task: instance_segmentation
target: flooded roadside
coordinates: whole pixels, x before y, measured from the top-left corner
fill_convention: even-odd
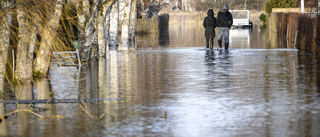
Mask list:
[[[126,51],[109,51],[106,58],[101,58],[97,61],[90,63],[80,70],[75,67],[60,67],[56,64],[51,66],[49,78],[34,80],[34,85],[24,85],[32,88],[34,92],[25,92],[32,89],[24,87],[19,88],[24,99],[85,99],[108,98],[117,98],[121,100],[102,100],[89,103],[75,103],[35,104],[33,110],[37,113],[48,118],[42,119],[30,113],[16,113],[10,116],[0,124],[0,136],[187,136],[319,136],[320,121],[319,74],[319,67],[314,62],[311,55],[302,53],[293,49],[279,49],[275,48],[267,49],[266,33],[254,29],[246,38],[247,30],[238,33],[244,34],[238,40],[235,34],[230,51],[204,50],[204,37],[201,29],[195,26],[191,29],[182,27],[171,28],[165,44],[157,46],[139,45],[139,41],[135,42],[138,49]],[[17,109],[16,104],[0,104],[0,114],[10,113],[12,109]],[[158,40],[145,38],[139,39],[151,43]],[[22,104],[19,108],[26,108],[30,105]],[[57,115],[65,118],[52,118]],[[36,108],[46,108],[49,110],[40,110]]]
[[[178,25],[173,25],[169,26],[169,32],[161,34],[150,34],[146,35],[142,34],[136,34],[136,40],[135,44],[137,48],[152,48],[159,49],[155,47],[182,47],[180,48],[187,47],[201,47],[205,48],[205,42],[204,29],[201,23],[197,25],[186,25],[182,26]],[[271,47],[269,43],[268,33],[266,28],[261,28],[255,25],[253,29],[244,29],[234,28],[230,29],[230,48],[237,49],[261,49],[280,48],[275,44]],[[218,48],[217,37],[215,37],[214,42],[214,47]],[[272,39],[272,43],[276,43],[277,39]],[[218,34],[218,28],[216,28],[215,33]]]

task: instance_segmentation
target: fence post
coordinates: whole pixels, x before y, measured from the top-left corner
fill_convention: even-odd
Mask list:
[[[289,25],[287,25],[287,30],[286,39],[287,49],[288,47],[288,35]]]
[[[301,0],[301,13],[304,13],[304,0]]]
[[[81,63],[79,54],[79,50],[77,48],[76,51],[78,60],[79,68],[81,68]]]
[[[73,41],[73,45],[76,50],[77,58],[78,58],[79,70],[81,67],[81,63],[79,54],[79,50],[78,50],[80,46],[79,47],[79,42],[80,41],[77,40]]]
[[[297,33],[299,31],[296,31],[295,36],[294,47],[296,50],[296,45]]]
[[[15,62],[14,49],[12,49],[12,57],[13,65],[12,63],[13,72],[13,76],[12,80],[14,80],[15,74]]]

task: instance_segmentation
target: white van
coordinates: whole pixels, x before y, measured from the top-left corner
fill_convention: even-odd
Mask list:
[[[250,22],[250,14],[249,10],[230,10],[228,11],[232,14],[233,20],[233,27],[240,28],[247,27],[252,28],[252,22]]]

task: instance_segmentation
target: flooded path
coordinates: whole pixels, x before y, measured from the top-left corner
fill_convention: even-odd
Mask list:
[[[26,85],[33,89],[32,95],[28,92],[21,92],[26,99],[82,99],[117,98],[121,100],[102,100],[86,103],[35,104],[33,109],[36,113],[49,118],[43,119],[29,113],[16,113],[0,123],[0,136],[160,136],[173,137],[226,136],[320,136],[320,94],[319,67],[311,55],[302,53],[294,49],[280,49],[271,46],[267,46],[266,33],[256,30],[249,32],[249,36],[240,35],[244,38],[234,38],[229,51],[204,50],[204,40],[201,29],[187,29],[182,32],[181,28],[170,28],[173,32],[169,32],[169,36],[159,37],[162,41],[146,38],[138,40],[136,44],[137,48],[129,51],[109,51],[106,58],[100,58],[96,62],[92,62],[80,70],[74,67],[59,67],[56,63],[51,66],[49,79],[38,79],[34,81],[34,86]],[[0,104],[0,114],[7,113],[18,107],[14,104]],[[154,40],[158,45],[150,45]],[[44,108],[49,109],[44,111],[36,108]],[[191,34],[200,35],[199,37],[192,36]],[[21,105],[20,109],[29,105]],[[57,119],[57,115],[65,117]],[[248,32],[243,32],[235,32],[243,34]],[[188,42],[189,37],[193,42]],[[173,40],[178,37],[181,40]]]

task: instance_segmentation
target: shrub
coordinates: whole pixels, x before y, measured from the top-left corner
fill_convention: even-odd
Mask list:
[[[259,19],[260,21],[266,23],[267,22],[267,18],[266,14],[262,13],[261,15],[260,13]]]
[[[272,8],[290,8],[294,7],[295,3],[295,0],[266,0],[265,5],[265,10],[267,14],[268,12],[269,16],[272,11]]]

